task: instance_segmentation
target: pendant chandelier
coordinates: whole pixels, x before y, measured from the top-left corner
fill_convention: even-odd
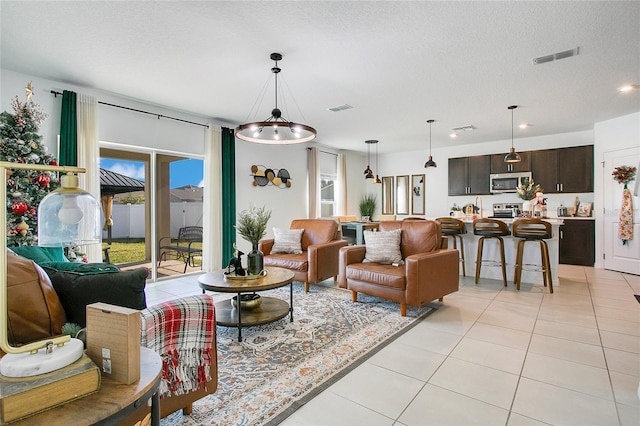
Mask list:
[[[374,184],[381,184],[382,182],[378,174],[379,170],[378,163],[378,141],[376,140],[370,142],[373,143],[374,143],[376,148],[375,152],[376,162],[376,173],[375,178],[373,181]]]
[[[365,179],[369,180],[373,180],[374,178],[373,172],[370,167],[370,148],[371,144],[377,144],[378,140],[366,140],[365,142],[367,145],[367,166],[365,170],[364,171]]]
[[[278,75],[281,70],[278,66],[278,62],[282,59],[281,53],[272,53],[270,56],[271,60],[275,61],[275,66],[270,69],[275,76],[275,107],[271,112],[271,116],[263,121],[255,122],[251,122],[239,125],[235,130],[235,136],[243,140],[251,142],[267,144],[290,144],[307,142],[313,140],[316,136],[317,132],[314,128],[304,124],[296,123],[289,121],[282,116],[282,112],[278,107]]]
[[[504,158],[504,162],[509,163],[513,163],[520,162],[521,158],[519,154],[515,151],[514,146],[514,138],[513,134],[514,130],[514,123],[513,119],[514,111],[517,107],[517,105],[513,105],[508,107],[509,110],[511,110],[511,147],[509,152]]]
[[[428,168],[436,168],[437,164],[433,161],[431,153],[431,145],[432,135],[431,130],[432,124],[435,120],[431,119],[426,121],[429,123],[429,131],[430,129],[429,138],[429,156],[428,160],[423,167]]]

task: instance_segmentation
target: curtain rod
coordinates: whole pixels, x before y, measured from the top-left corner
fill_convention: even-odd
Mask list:
[[[328,154],[336,156],[338,156],[338,154],[336,153],[324,151],[318,149],[319,152]],[[313,149],[310,147],[305,148],[308,150],[309,150]]]
[[[186,123],[199,126],[205,127],[209,127],[209,125],[190,121],[182,119],[164,115],[150,112],[133,108],[118,105],[104,102],[98,100],[98,103],[104,105],[123,109],[141,113],[157,116],[158,119],[163,118],[169,119]],[[63,95],[63,93],[57,91],[51,90],[50,93],[56,97],[59,95]]]

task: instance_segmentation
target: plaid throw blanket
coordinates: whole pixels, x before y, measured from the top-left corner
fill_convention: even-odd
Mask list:
[[[170,301],[153,306],[141,311],[141,345],[151,349],[160,354],[163,362],[163,369],[159,392],[162,398],[174,395],[181,395],[197,389],[211,379],[210,372],[215,335],[215,316],[213,299],[208,295],[196,295]]]

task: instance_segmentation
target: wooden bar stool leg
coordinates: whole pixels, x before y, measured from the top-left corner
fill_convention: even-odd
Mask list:
[[[546,242],[547,241],[541,241],[544,253],[544,258],[545,268],[547,276],[547,280],[549,285],[549,289],[550,293],[554,293],[553,292],[552,273],[550,265],[549,253],[548,246]]]
[[[476,260],[475,284],[478,284],[481,269],[483,248],[484,238],[485,237],[481,237],[478,242],[478,248]]]
[[[541,263],[540,261],[543,278],[543,286],[547,288],[547,281],[548,283],[547,274],[548,266],[546,262],[545,250],[544,243],[541,239],[539,242],[540,255]]]
[[[520,290],[522,267],[523,253],[525,240],[519,238],[517,246],[514,275],[514,283],[516,286],[517,290]]]
[[[497,237],[497,241],[498,239],[500,253],[501,263],[502,274],[504,287],[507,287],[506,270],[506,263],[505,258],[504,243],[503,239],[501,237]]]
[[[460,257],[462,265],[463,276],[466,277],[465,263],[464,248],[464,243],[462,239],[462,236],[459,235],[457,236],[460,240]],[[454,235],[454,241],[456,237]]]

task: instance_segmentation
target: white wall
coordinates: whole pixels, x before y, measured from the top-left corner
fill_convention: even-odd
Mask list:
[[[603,213],[604,197],[604,189],[605,179],[611,179],[611,170],[603,170],[600,166],[604,160],[604,153],[629,148],[634,148],[640,146],[640,112],[601,122],[595,123],[594,128],[595,144],[594,149],[595,179],[594,183],[595,199],[594,205],[598,208],[593,209],[596,220],[596,267],[602,267],[603,263],[604,241]],[[635,210],[640,206],[634,206]]]
[[[501,141],[432,149],[433,158],[439,167],[432,169],[425,169],[424,164],[428,158],[428,150],[425,150],[379,155],[380,169],[380,176],[392,176],[418,174],[425,174],[425,217],[432,218],[448,215],[451,206],[455,203],[460,206],[469,203],[475,203],[476,196],[448,196],[448,159],[451,158],[498,153],[507,153],[511,143],[511,139]],[[514,144],[517,151],[525,151],[594,144],[593,131],[583,131],[538,137],[515,139]],[[566,206],[572,206],[575,196],[579,197],[581,201],[593,202],[593,193],[587,194],[548,194],[548,210],[550,214],[555,215],[557,207],[562,203]],[[522,202],[513,194],[502,194],[479,197],[478,205],[481,201],[485,217],[491,214],[493,203],[514,202]],[[377,193],[382,193],[380,188]]]

